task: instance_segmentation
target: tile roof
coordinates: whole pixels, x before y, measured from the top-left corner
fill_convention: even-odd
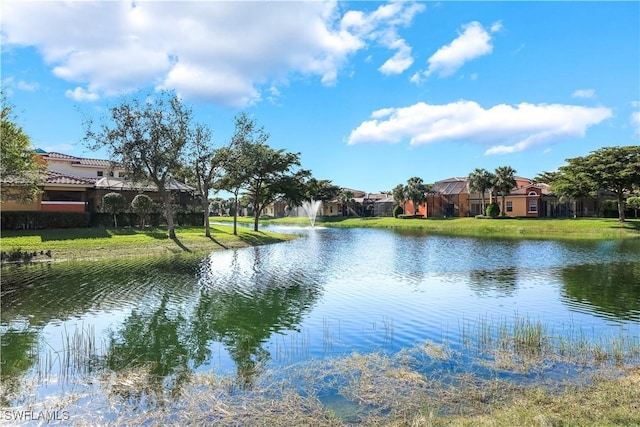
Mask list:
[[[99,159],[83,158],[65,154],[56,152],[47,152],[43,157],[54,160],[65,160],[69,161],[73,164],[84,166],[88,166],[111,167],[115,163],[109,160]]]
[[[157,191],[157,186],[151,182],[134,182],[120,178],[110,177],[105,177],[98,179],[94,186],[98,189],[106,189],[130,191],[148,191],[153,192]],[[169,190],[185,192],[190,192],[194,191],[194,188],[174,180],[167,182],[166,187]]]
[[[93,187],[96,182],[95,178],[80,177],[72,175],[54,171],[47,171],[47,174],[45,182],[49,185],[53,184],[66,185],[77,185],[89,187]]]

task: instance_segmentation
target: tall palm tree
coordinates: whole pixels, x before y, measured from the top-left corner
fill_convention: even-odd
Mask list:
[[[505,201],[506,197],[510,192],[517,184],[515,179],[515,175],[516,171],[512,167],[508,166],[502,166],[495,169],[495,180],[493,188],[500,193],[502,201],[502,205],[501,212],[502,216],[506,216],[506,212],[505,207],[506,203]]]
[[[467,176],[467,185],[470,192],[477,192],[481,193],[481,203],[482,213],[484,216],[486,206],[485,199],[485,195],[486,191],[491,189],[494,185],[495,175],[483,168],[477,168]]]
[[[415,217],[418,213],[419,205],[426,200],[426,187],[422,179],[418,177],[413,177],[408,180],[405,188],[406,192],[406,199],[413,201],[414,213]]]
[[[342,189],[338,196],[338,198],[342,206],[343,216],[347,216],[345,214],[345,207],[346,207],[348,211],[349,205],[353,200],[354,198],[354,193],[348,190]]]

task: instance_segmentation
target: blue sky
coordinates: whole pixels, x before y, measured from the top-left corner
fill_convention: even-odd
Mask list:
[[[301,154],[302,165],[320,179],[330,179],[337,185],[373,192],[389,189],[415,175],[429,183],[453,176],[465,176],[478,166],[490,170],[510,164],[520,176],[533,177],[540,172],[554,170],[568,158],[584,155],[603,146],[640,144],[640,2],[253,2],[115,2],[36,2],[7,0],[2,2],[2,89],[16,108],[19,120],[35,147],[86,157],[107,157],[107,153],[91,153],[82,145],[83,117],[100,117],[126,93],[174,89],[195,112],[197,120],[211,126],[217,146],[227,143],[233,132],[233,116],[247,111],[270,135],[269,145]]]

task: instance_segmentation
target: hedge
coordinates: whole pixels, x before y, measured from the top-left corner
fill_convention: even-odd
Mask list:
[[[84,228],[89,227],[90,221],[90,214],[86,212],[65,212],[17,211],[0,212],[1,226],[2,230],[38,229],[57,228]]]

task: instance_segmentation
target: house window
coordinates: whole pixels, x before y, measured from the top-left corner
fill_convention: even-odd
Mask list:
[[[102,177],[104,176],[103,171],[97,171],[97,175],[98,177]]]
[[[513,202],[511,201],[507,201],[506,204],[506,211],[508,212],[512,212],[513,210]]]
[[[330,206],[330,213],[333,213],[333,206]]]
[[[538,196],[538,195],[535,191],[531,191],[527,194],[530,196]]]
[[[536,200],[533,200],[529,201],[529,208],[528,212],[533,213],[537,213],[537,202]]]

